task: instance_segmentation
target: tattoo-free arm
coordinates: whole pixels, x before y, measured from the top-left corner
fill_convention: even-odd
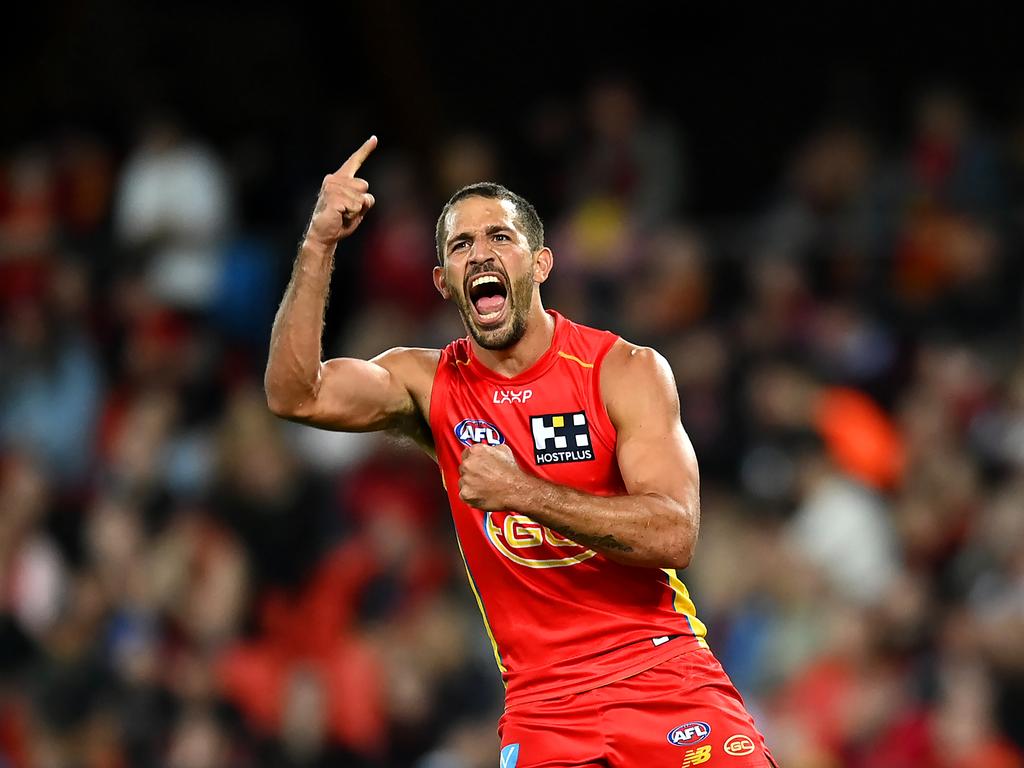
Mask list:
[[[431,359],[436,366],[437,351],[395,348],[369,361],[350,358],[338,358],[321,362],[321,336],[334,248],[327,248],[307,241],[300,248],[290,282],[274,323],[265,378],[265,389],[270,410],[281,417],[318,427],[343,431],[369,431],[393,428],[406,432],[405,423],[414,423],[417,411],[408,383],[424,365],[432,375]]]
[[[440,353],[436,350],[393,349],[370,361],[342,358],[321,362],[321,337],[334,256],[339,243],[353,233],[375,202],[366,181],[355,176],[378,142],[372,136],[335,171],[325,177],[293,269],[292,276],[274,322],[265,377],[265,390],[269,408],[281,417],[319,427],[345,431],[392,429],[409,435],[430,450],[429,432],[425,423],[433,371]]]

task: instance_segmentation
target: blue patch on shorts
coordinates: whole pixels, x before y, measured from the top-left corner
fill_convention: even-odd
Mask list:
[[[520,743],[506,745],[501,751],[500,756],[500,764],[499,768],[515,768],[517,763],[520,749]]]

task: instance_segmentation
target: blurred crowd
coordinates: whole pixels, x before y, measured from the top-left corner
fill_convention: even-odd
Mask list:
[[[711,641],[785,768],[1022,768],[1024,762],[1024,123],[987,127],[958,92],[936,88],[918,94],[904,135],[881,135],[849,116],[811,122],[759,210],[701,221],[684,127],[665,118],[624,79],[594,80],[577,101],[537,102],[512,136],[453,133],[426,159],[383,142],[364,169],[379,204],[339,253],[324,342],[324,356],[371,356],[393,345],[439,345],[464,334],[454,308],[442,304],[431,284],[434,220],[446,196],[466,182],[496,179],[532,199],[544,217],[556,267],[542,293],[547,307],[661,350],[676,373],[684,422],[702,463],[703,521],[696,558],[685,575]],[[261,385],[270,326],[321,177],[340,162],[336,146],[294,152],[266,137],[210,142],[171,112],[152,111],[129,140],[70,126],[0,155],[0,768],[313,768],[317,766],[478,768],[495,765],[502,688],[462,567],[436,470],[429,460],[388,436],[320,432],[276,420],[267,410]]]

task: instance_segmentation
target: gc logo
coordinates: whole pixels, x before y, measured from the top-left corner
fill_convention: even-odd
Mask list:
[[[524,515],[501,512],[488,512],[484,522],[485,532],[490,542],[502,555],[520,565],[533,568],[545,568],[573,566],[593,556],[597,553],[580,545]]]
[[[755,749],[755,745],[751,738],[741,734],[737,734],[730,737],[724,744],[724,751],[728,754],[734,756],[741,756],[751,754]]]

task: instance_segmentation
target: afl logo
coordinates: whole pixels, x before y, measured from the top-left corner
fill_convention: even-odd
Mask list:
[[[469,446],[481,443],[494,446],[505,444],[505,439],[497,427],[484,420],[476,419],[464,419],[455,426],[454,431],[456,437],[463,444]]]
[[[503,512],[488,512],[484,521],[485,532],[492,546],[508,559],[522,566],[533,568],[555,568],[575,565],[594,556],[595,552],[534,521],[526,515]]]
[[[668,741],[674,745],[679,746],[686,746],[696,744],[702,741],[708,737],[711,731],[709,724],[703,721],[693,721],[678,726],[670,731],[667,735]]]

